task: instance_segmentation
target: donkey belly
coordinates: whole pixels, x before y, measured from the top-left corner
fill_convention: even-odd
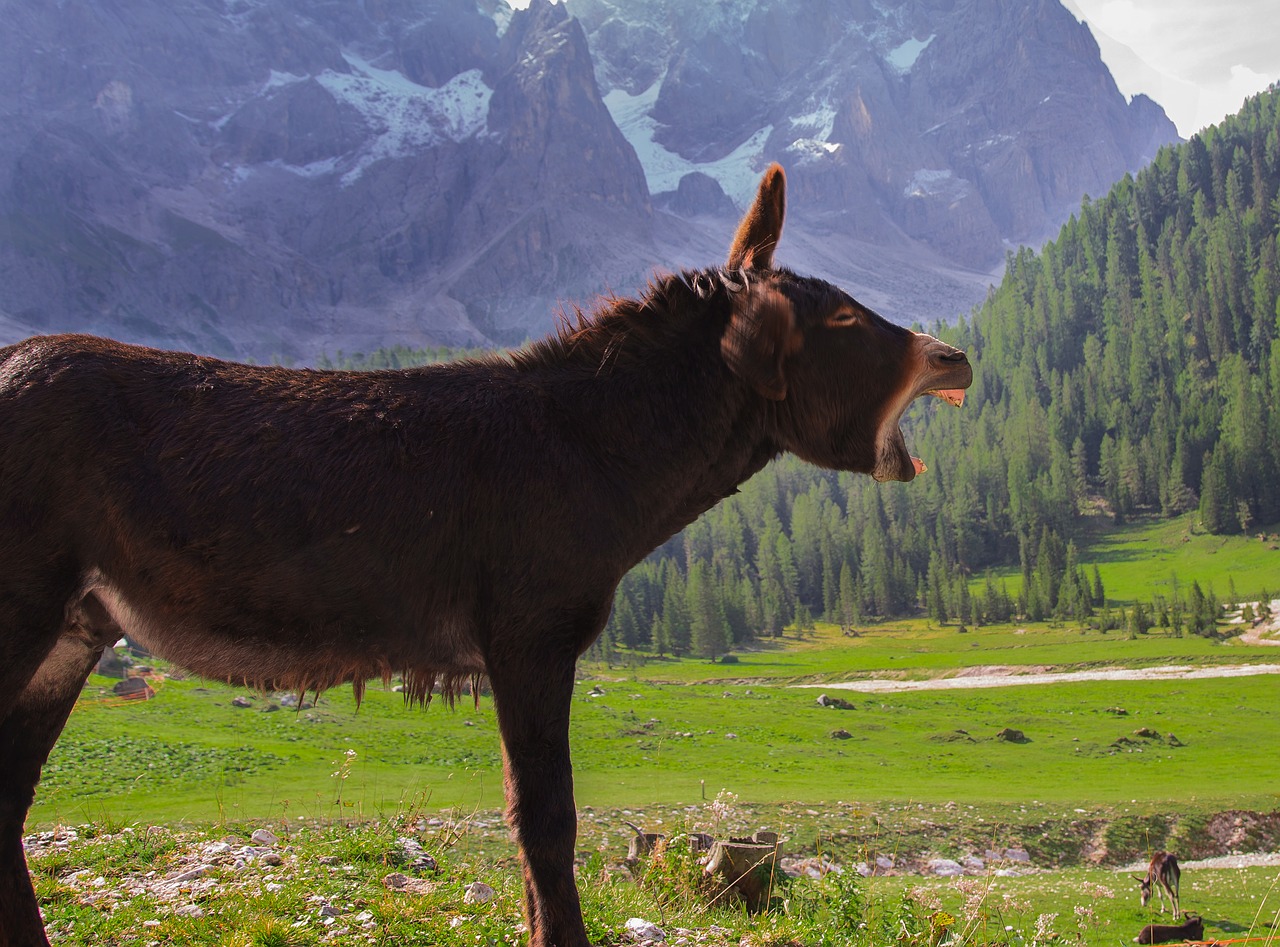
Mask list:
[[[424,688],[439,678],[451,679],[485,673],[484,661],[475,643],[469,616],[456,609],[435,614],[429,626],[401,614],[399,622],[386,616],[346,612],[317,603],[305,611],[236,607],[234,589],[203,597],[188,607],[175,607],[171,602],[152,602],[106,582],[88,587],[121,629],[158,655],[204,677],[261,687],[294,690],[323,690],[341,684],[402,674]]]

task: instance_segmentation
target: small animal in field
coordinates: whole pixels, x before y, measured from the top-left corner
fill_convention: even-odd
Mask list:
[[[1176,942],[1199,941],[1203,940],[1204,930],[1202,918],[1187,912],[1183,924],[1147,924],[1134,939],[1135,943],[1149,945]]]
[[[1165,893],[1169,896],[1172,915],[1176,917],[1179,912],[1180,867],[1174,854],[1161,851],[1154,854],[1149,864],[1145,877],[1133,875],[1140,885],[1140,903],[1145,908],[1151,899],[1153,891],[1160,897],[1160,913],[1164,913]]]
[[[657,277],[638,298],[608,300],[524,350],[424,368],[350,373],[242,365],[82,336],[38,337],[0,349],[0,743],[0,947],[47,944],[22,851],[23,824],[43,765],[99,655],[125,632],[155,653],[208,678],[303,692],[402,676],[408,700],[426,703],[437,692],[450,701],[484,675],[490,684],[502,742],[507,815],[522,862],[526,922],[532,947],[584,947],[588,943],[573,874],[576,822],[568,727],[576,661],[604,627],[617,583],[630,568],[784,451],[833,469],[910,482],[925,466],[909,453],[898,420],[914,399],[928,393],[960,405],[973,373],[963,351],[885,320],[830,283],[773,265],[785,209],[785,174],[776,164],[767,171],[721,266]]]

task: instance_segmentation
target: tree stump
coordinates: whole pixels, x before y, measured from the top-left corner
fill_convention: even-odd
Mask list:
[[[717,886],[715,900],[730,893],[740,898],[749,910],[755,912],[767,908],[778,870],[779,845],[775,833],[757,833],[756,840],[741,840],[717,841],[713,844],[704,872]],[[771,840],[762,840],[760,836],[772,836]]]

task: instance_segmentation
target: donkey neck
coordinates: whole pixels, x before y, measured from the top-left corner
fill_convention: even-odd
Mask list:
[[[717,327],[691,320],[686,329],[660,343],[631,335],[621,326],[605,343],[562,348],[558,358],[545,360],[535,370],[547,392],[562,444],[587,456],[618,511],[616,529],[634,535],[638,559],[729,494],[780,451],[769,431],[769,404],[729,372],[720,354]]]

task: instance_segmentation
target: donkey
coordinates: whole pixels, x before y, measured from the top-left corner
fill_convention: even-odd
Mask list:
[[[1161,851],[1154,854],[1149,864],[1145,878],[1133,874],[1132,877],[1140,883],[1140,903],[1145,908],[1150,901],[1154,890],[1160,900],[1160,913],[1164,913],[1165,894],[1168,893],[1173,916],[1177,917],[1180,910],[1179,898],[1180,880],[1180,869],[1176,856],[1171,853]]]
[[[1182,924],[1147,924],[1133,940],[1137,944],[1152,945],[1174,942],[1202,941],[1204,937],[1203,918],[1186,911]]]
[[[403,675],[407,699],[424,704],[437,692],[450,701],[484,675],[491,687],[502,742],[507,816],[522,862],[526,922],[533,947],[584,947],[588,943],[573,875],[576,822],[568,732],[576,661],[605,625],[616,585],[627,570],[783,451],[830,468],[908,482],[926,467],[908,451],[898,420],[915,397],[931,392],[959,406],[973,373],[961,350],[886,321],[834,286],[772,265],[785,211],[785,173],[773,165],[733,238],[726,266],[655,277],[638,299],[612,299],[564,321],[558,332],[515,353],[409,370],[346,373],[241,365],[81,336],[37,337],[0,351],[0,704],[0,946],[47,944],[21,849],[24,821],[44,762],[98,656],[125,631],[157,654],[207,677],[306,692],[351,682],[358,698],[369,679]]]

